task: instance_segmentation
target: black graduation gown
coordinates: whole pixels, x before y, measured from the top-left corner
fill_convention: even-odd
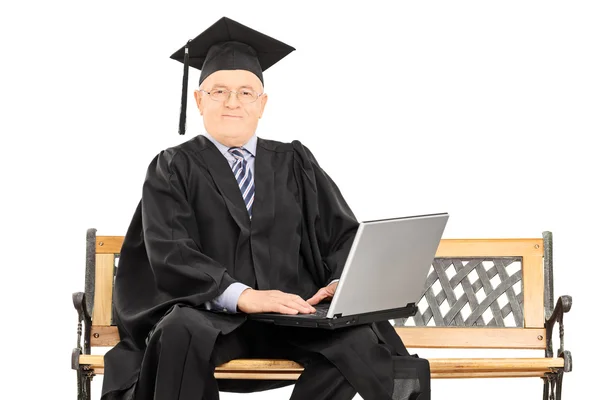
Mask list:
[[[148,334],[158,321],[175,305],[202,308],[204,303],[218,296],[233,282],[238,281],[257,289],[276,289],[308,299],[332,280],[339,278],[358,226],[358,222],[335,184],[321,168],[309,150],[298,141],[284,143],[258,138],[254,175],[255,195],[252,221],[247,212],[239,188],[227,161],[212,142],[200,135],[184,143],[160,152],[149,165],[143,187],[142,198],[135,212],[122,246],[115,282],[114,295],[115,316],[121,341],[105,355],[105,373],[102,392],[103,398],[121,398],[122,391],[135,384],[143,357]],[[204,320],[206,343],[204,351],[209,352],[217,335],[230,333],[245,322],[244,314],[221,314],[205,311],[199,313]],[[382,331],[387,333],[387,340],[392,346],[400,341],[388,322]]]

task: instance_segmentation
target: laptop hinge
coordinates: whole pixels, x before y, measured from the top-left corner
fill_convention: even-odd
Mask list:
[[[342,317],[342,313],[337,313],[339,314],[334,314],[333,318],[335,319],[336,318],[340,318]]]

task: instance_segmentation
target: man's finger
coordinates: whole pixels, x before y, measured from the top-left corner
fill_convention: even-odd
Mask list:
[[[295,309],[285,306],[287,305],[281,304],[275,304],[272,310],[272,312],[276,312],[282,314],[295,315],[299,313],[299,311]]]
[[[312,306],[313,306],[319,303],[320,300],[316,295],[311,298],[307,300],[307,304],[308,303]]]
[[[327,297],[327,294],[325,293],[321,290],[319,290],[315,295],[308,300],[306,302],[313,306],[317,304],[322,300]]]
[[[315,310],[309,303],[300,297],[296,297],[292,299],[294,300],[293,301],[298,304],[305,309],[309,310],[310,312],[314,312]]]
[[[300,304],[292,299],[287,299],[289,300],[282,301],[281,304],[282,304],[289,308],[296,310],[301,313],[309,313],[313,310],[310,309],[313,308],[309,305]]]
[[[287,307],[293,308],[301,312],[307,313],[308,312],[312,312],[313,309],[312,306],[302,300],[302,298],[299,302],[297,299],[292,299],[285,302],[284,303]]]

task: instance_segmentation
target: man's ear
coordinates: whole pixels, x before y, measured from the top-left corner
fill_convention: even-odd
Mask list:
[[[268,96],[266,93],[261,96],[261,108],[259,116],[259,120],[262,117],[266,104],[268,100]]]
[[[199,90],[195,90],[194,92],[194,96],[196,103],[201,115],[203,115],[203,109],[204,105],[202,101],[203,96]]]

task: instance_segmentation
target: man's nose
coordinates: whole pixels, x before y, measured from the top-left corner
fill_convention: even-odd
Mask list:
[[[225,106],[229,108],[236,108],[241,106],[241,103],[238,98],[237,93],[233,92],[230,92],[228,97],[226,101],[225,102]]]

